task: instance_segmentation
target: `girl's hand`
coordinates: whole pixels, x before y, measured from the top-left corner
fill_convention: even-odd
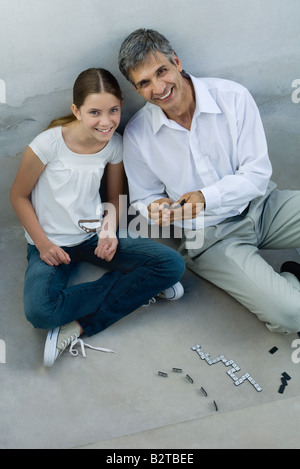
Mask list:
[[[116,234],[113,232],[104,231],[99,233],[98,245],[97,246],[94,252],[96,256],[108,262],[110,262],[114,256],[116,252],[118,244],[118,240]]]
[[[38,247],[38,249],[40,253],[40,257],[44,262],[50,266],[57,266],[61,264],[69,264],[71,261],[69,254],[65,252],[62,248],[56,245],[49,241],[48,242]]]

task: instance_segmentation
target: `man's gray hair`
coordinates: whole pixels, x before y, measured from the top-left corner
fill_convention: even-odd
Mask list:
[[[165,55],[171,63],[175,65],[174,58],[174,54],[176,55],[170,43],[163,35],[156,31],[151,29],[143,29],[141,28],[131,33],[123,42],[120,49],[118,61],[120,70],[121,72],[127,80],[134,84],[130,76],[130,71],[135,70],[137,66],[144,64],[149,53],[156,55],[157,51]]]

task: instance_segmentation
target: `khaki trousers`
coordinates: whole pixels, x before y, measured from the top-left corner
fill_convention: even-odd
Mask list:
[[[300,283],[294,275],[287,273],[278,273],[259,255],[259,249],[287,249],[300,247],[300,191],[281,191],[276,189],[276,185],[271,182],[266,194],[253,200],[246,211],[241,215],[227,219],[218,225],[205,228],[203,246],[193,246],[193,249],[186,249],[186,240],[190,238],[190,234],[182,239],[179,250],[185,259],[187,267],[197,274],[223,289],[257,316],[271,331],[290,333],[300,331]]]

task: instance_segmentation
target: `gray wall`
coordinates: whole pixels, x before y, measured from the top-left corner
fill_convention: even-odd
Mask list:
[[[117,65],[117,54],[121,41],[133,30],[140,27],[156,28],[168,37],[187,71],[197,76],[218,76],[238,81],[248,88],[256,100],[262,115],[269,144],[270,155],[274,169],[273,179],[282,187],[298,188],[300,165],[299,153],[300,145],[300,43],[299,0],[81,0],[0,0],[0,176],[2,221],[13,217],[8,200],[8,191],[23,152],[27,145],[36,134],[44,129],[52,118],[68,113],[70,109],[72,84],[79,72],[91,66],[102,66],[112,71],[119,80],[126,97],[120,131],[132,113],[144,103],[120,74]]]

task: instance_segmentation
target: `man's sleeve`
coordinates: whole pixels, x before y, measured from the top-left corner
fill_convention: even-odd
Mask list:
[[[252,200],[257,197],[265,194],[272,172],[272,167],[269,159],[266,139],[260,115],[257,107],[250,93],[245,89],[236,106],[237,132],[236,153],[237,155],[235,163],[234,174],[225,176],[213,185],[201,189],[206,201],[206,210],[216,214],[222,214],[236,207],[237,200],[240,206],[246,205]]]
[[[137,137],[133,137],[129,131],[125,129],[123,140],[123,157],[124,165],[128,181],[130,202],[138,210],[146,217],[148,218],[147,206],[153,201],[167,196],[164,185],[158,177],[151,170],[142,154],[141,148],[137,145],[135,141]]]

